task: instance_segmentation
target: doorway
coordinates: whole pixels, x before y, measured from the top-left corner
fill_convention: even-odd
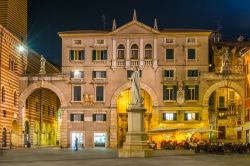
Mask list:
[[[96,133],[94,133],[94,146],[97,147],[105,147],[106,145],[106,139],[107,141],[106,137],[106,133],[102,132],[98,133],[100,132]]]
[[[81,132],[72,132],[71,135],[70,147],[73,149],[77,148],[76,147],[76,139],[77,141],[78,149],[82,147],[84,147],[83,140],[84,142],[83,133]]]

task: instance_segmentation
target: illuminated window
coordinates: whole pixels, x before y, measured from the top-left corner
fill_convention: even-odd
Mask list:
[[[188,58],[187,56],[188,60],[195,60],[196,58],[196,50],[192,48],[189,48],[188,51]]]
[[[120,44],[117,48],[117,59],[125,59],[125,49],[124,45]]]
[[[149,44],[148,43],[145,47],[145,59],[152,59],[152,46]]]
[[[139,57],[139,49],[138,45],[134,44],[131,46],[131,59],[138,59]]]
[[[225,106],[225,97],[223,96],[219,96],[219,108],[224,108]]]
[[[92,60],[96,61],[97,60],[107,60],[107,50],[93,50],[92,53]]]
[[[184,113],[184,120],[187,121],[198,120],[199,118],[199,113]]]
[[[174,38],[166,38],[165,41],[166,44],[173,44],[175,42]]]
[[[166,121],[176,121],[177,119],[177,113],[163,113],[163,120]]]
[[[71,71],[70,74],[70,78],[79,79],[85,78],[84,77],[84,73],[85,72],[81,71],[75,70],[77,71]]]
[[[84,60],[85,56],[85,51],[83,50],[70,50],[70,59],[71,61]]]

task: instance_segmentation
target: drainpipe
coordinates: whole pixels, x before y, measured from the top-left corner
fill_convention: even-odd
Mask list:
[[[1,81],[3,80],[1,79],[2,77],[1,78],[2,74],[1,75],[2,71],[1,73],[2,69],[1,71],[2,68],[2,48],[3,42],[2,44],[3,40],[3,32],[4,30],[2,26],[0,24],[0,31],[1,29],[0,34],[0,89],[2,86]],[[0,101],[0,102],[2,106],[2,101]],[[0,121],[1,122],[1,118]],[[1,123],[0,124],[1,126]]]

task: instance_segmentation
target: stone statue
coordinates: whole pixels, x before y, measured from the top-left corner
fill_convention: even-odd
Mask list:
[[[144,103],[143,102],[141,94],[141,90],[139,77],[140,73],[138,69],[136,70],[132,73],[131,80],[132,80],[131,89],[131,105],[135,105],[140,106]]]
[[[43,56],[42,54],[41,57],[40,62],[41,64],[39,73],[42,74],[46,74],[45,68],[46,60]]]
[[[224,53],[222,57],[222,63],[221,72],[224,73],[230,73],[231,72],[231,68],[229,56],[229,53],[228,48]]]

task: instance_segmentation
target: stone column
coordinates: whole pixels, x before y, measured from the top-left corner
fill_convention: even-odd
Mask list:
[[[60,145],[65,148],[68,147],[69,142],[68,141],[68,130],[67,126],[68,128],[67,122],[68,124],[67,111],[66,109],[61,109],[61,120],[62,120],[60,132],[61,132],[60,135]]]
[[[126,68],[129,68],[130,66],[130,44],[129,39],[126,39]]]
[[[144,51],[143,38],[140,38],[140,48],[139,55],[140,53],[139,62],[139,66],[142,67],[143,67],[144,63]]]
[[[112,56],[113,54],[112,59],[112,69],[116,68],[116,64],[117,66],[116,61],[116,56],[117,58],[116,53],[116,39],[113,39],[112,42]]]
[[[157,40],[158,39],[154,38],[154,42],[153,55],[153,68],[156,70],[158,66],[157,60],[158,62],[157,51]]]

